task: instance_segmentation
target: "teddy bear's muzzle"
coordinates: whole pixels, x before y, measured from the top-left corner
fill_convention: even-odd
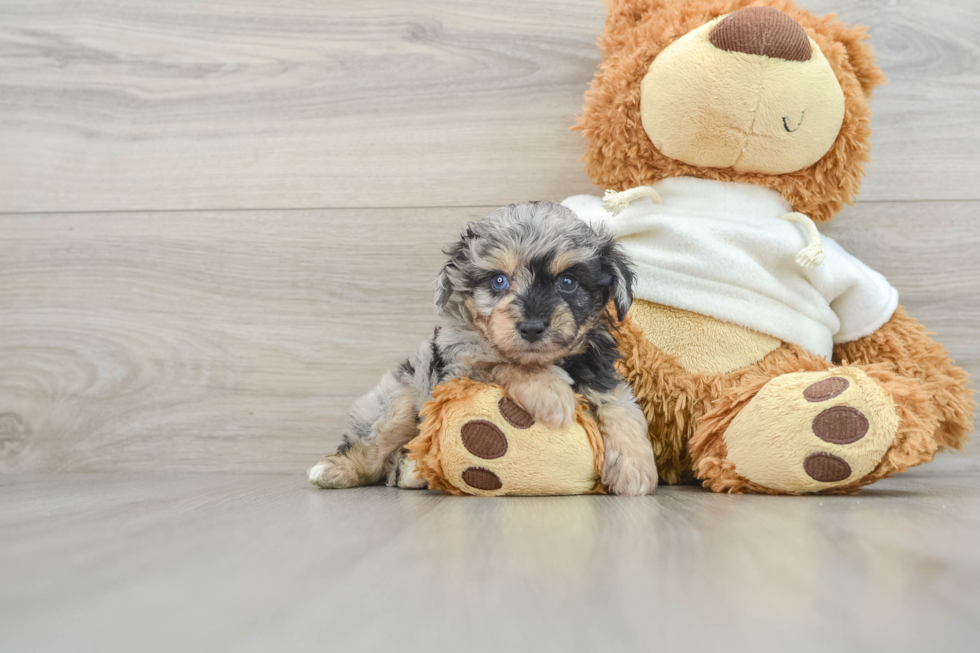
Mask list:
[[[771,7],[747,7],[711,21],[673,41],[656,56],[641,84],[641,120],[653,145],[664,155],[695,167],[728,168],[741,173],[787,174],[814,164],[830,150],[839,134],[844,116],[844,93],[829,62],[801,25],[788,15]]]

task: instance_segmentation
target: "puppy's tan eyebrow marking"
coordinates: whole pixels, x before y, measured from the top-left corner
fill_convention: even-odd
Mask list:
[[[521,265],[520,259],[517,253],[511,250],[502,248],[490,251],[477,262],[481,268],[485,268],[489,271],[501,271],[512,278]]]
[[[589,249],[578,249],[559,252],[552,260],[549,267],[550,272],[554,275],[558,275],[574,265],[588,260],[593,256],[593,252]]]

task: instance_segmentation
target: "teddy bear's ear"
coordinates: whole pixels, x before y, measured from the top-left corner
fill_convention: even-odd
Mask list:
[[[636,24],[649,12],[659,6],[664,4],[664,0],[607,0],[607,20],[613,20],[620,21],[624,24]]]
[[[841,30],[834,36],[845,48],[848,57],[848,61],[865,95],[869,98],[875,88],[887,82],[887,78],[877,64],[876,57],[872,47],[868,41],[868,28],[864,26],[852,26]]]
[[[609,55],[620,49],[629,36],[633,29],[637,25],[652,12],[660,8],[665,4],[665,0],[606,0],[607,8],[607,16],[600,45],[604,55]]]

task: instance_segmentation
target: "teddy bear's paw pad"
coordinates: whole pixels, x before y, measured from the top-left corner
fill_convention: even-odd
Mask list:
[[[844,367],[827,371],[785,374],[769,381],[732,421],[724,435],[729,461],[735,465],[735,472],[748,480],[775,491],[801,493],[818,492],[861,480],[879,464],[897,434],[898,418],[894,403],[886,390],[858,368]]]
[[[464,424],[461,429],[461,440],[466,450],[479,458],[488,460],[502,457],[508,451],[508,441],[503,431],[491,422],[484,420],[472,420]]]
[[[804,469],[808,476],[819,482],[830,483],[843,481],[849,478],[852,473],[850,465],[842,458],[833,454],[823,452],[819,452],[807,456],[803,463]]]
[[[817,437],[826,442],[839,445],[851,444],[863,438],[867,433],[870,427],[868,419],[858,410],[849,406],[838,406],[829,408],[817,415],[812,424],[812,430]]]
[[[534,425],[534,418],[514,401],[505,397],[498,402],[498,408],[501,415],[511,426],[520,429],[527,429]]]
[[[813,383],[806,388],[803,392],[804,398],[809,402],[815,403],[830,400],[840,395],[849,388],[850,382],[845,378],[833,376]]]
[[[483,468],[473,467],[469,467],[462,472],[462,478],[465,483],[471,487],[479,490],[490,491],[500,490],[503,484],[500,478],[493,472]]]

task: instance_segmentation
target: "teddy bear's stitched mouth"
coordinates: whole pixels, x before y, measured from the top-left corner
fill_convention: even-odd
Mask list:
[[[802,124],[803,120],[805,116],[805,108],[801,113],[800,118],[795,127],[790,128],[788,121],[788,116],[783,116],[782,119],[783,125],[785,130],[790,133],[794,132],[798,130]]]

